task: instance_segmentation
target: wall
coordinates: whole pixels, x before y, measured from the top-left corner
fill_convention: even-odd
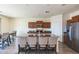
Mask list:
[[[37,20],[48,22],[51,20],[47,18],[31,18],[23,19],[19,18],[13,19],[3,16],[0,16],[1,20],[1,24],[0,25],[1,25],[0,32],[3,33],[8,32],[17,31],[17,35],[24,35],[22,36],[26,35],[29,30],[34,30],[36,29],[32,29],[28,28],[28,22],[32,22],[30,21],[34,22],[39,21]],[[51,30],[49,29],[43,29],[46,30]]]
[[[79,10],[69,13],[69,17],[71,20],[71,17],[78,15],[79,15]]]
[[[21,19],[21,18],[13,19],[14,21],[13,23],[14,25],[13,25],[14,27],[13,27],[15,31],[17,31],[17,35],[19,35],[19,36],[26,36],[28,31],[31,30],[31,29],[28,28],[28,22],[34,21],[33,22],[39,21],[38,20],[42,20],[42,21],[49,22],[50,21],[51,22],[51,28],[50,29],[44,29],[44,30],[51,30],[52,31],[52,34],[55,34],[60,37],[60,40],[62,42],[62,20],[63,18],[62,18],[63,17],[62,15],[52,16],[51,18],[27,18],[27,19]],[[33,29],[32,29],[33,30]],[[34,30],[35,30],[35,29]]]
[[[28,28],[28,22],[35,22],[39,20],[42,21],[49,22],[51,20],[47,18],[29,18],[25,19],[17,18],[12,20],[14,20],[13,24],[15,24],[13,26],[15,27],[13,27],[16,32],[17,30],[17,35],[22,36],[26,36],[27,32],[30,30],[37,30],[35,29]],[[49,29],[43,29],[46,30],[51,30]]]
[[[69,20],[69,16],[70,18],[69,14],[63,14],[63,22],[62,20],[63,27],[62,25],[63,29],[63,32],[66,32],[66,28],[67,20]]]
[[[54,34],[60,37],[60,41],[62,42],[62,15],[55,15],[57,16],[53,16],[50,18],[52,23],[51,25],[53,26],[51,26],[52,34]]]
[[[12,24],[11,21],[12,23],[11,18],[6,17],[4,16],[0,16],[1,20],[1,29],[0,27],[1,33],[11,32],[9,31],[13,30],[10,28],[12,27],[11,24]]]

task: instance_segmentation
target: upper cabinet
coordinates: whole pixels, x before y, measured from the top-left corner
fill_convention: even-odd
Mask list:
[[[79,15],[72,17],[73,22],[79,22]]]
[[[70,19],[68,21],[67,19],[67,24],[70,24],[74,22],[72,21],[74,20]]]
[[[28,25],[29,28],[36,28],[36,23],[34,22],[29,22]]]
[[[73,16],[72,19],[67,20],[67,24],[76,23],[74,22],[79,22],[79,15],[75,16]]]
[[[29,28],[51,28],[51,23],[49,22],[38,21],[36,22],[29,22],[28,25]]]
[[[44,22],[43,24],[43,28],[51,28],[51,23],[49,22]]]
[[[43,21],[37,21],[36,24],[36,28],[42,28],[43,26]]]

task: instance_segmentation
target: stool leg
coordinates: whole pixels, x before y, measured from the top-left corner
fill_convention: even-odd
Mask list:
[[[8,38],[11,45],[11,40],[10,36]]]
[[[56,54],[57,54],[56,48],[56,44],[54,49]]]
[[[6,39],[8,46],[10,46],[8,37],[7,40]]]
[[[2,41],[2,49],[4,49],[4,41]]]
[[[20,52],[20,45],[18,45],[18,55]]]

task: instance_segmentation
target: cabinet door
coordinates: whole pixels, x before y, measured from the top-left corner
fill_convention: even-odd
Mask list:
[[[73,22],[79,22],[79,15],[72,17]]]
[[[43,24],[43,28],[50,28],[51,26],[50,22],[44,22]]]
[[[34,22],[29,22],[28,25],[29,28],[36,28],[36,23]]]

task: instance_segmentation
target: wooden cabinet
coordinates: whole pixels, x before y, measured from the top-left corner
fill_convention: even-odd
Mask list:
[[[36,24],[36,28],[42,28],[43,26],[43,21],[37,21]]]
[[[29,28],[51,28],[51,23],[49,22],[38,21],[36,22],[29,22],[28,25]]]
[[[67,24],[76,23],[74,22],[79,22],[79,15],[75,16],[73,16],[72,19],[67,20]]]
[[[72,17],[72,21],[75,22],[79,22],[79,15]]]
[[[74,20],[71,19],[67,20],[67,24],[73,23],[73,21]]]
[[[36,28],[36,23],[34,22],[29,22],[28,25],[29,28]]]
[[[51,26],[50,22],[44,22],[43,24],[43,28],[51,28]]]

